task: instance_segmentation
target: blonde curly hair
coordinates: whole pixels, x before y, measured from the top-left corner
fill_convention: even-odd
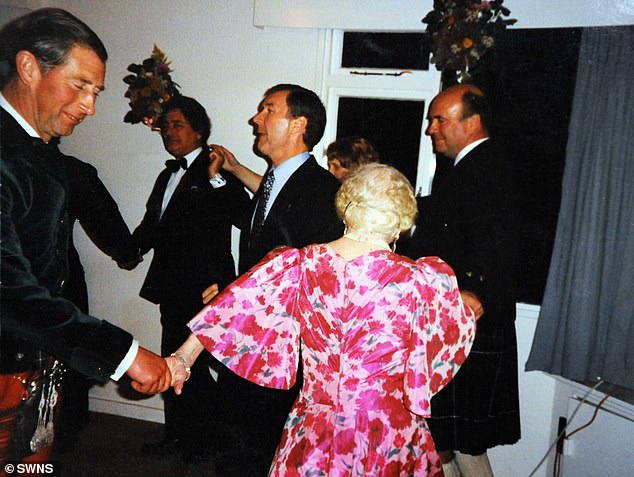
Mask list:
[[[413,189],[407,178],[398,170],[385,164],[371,163],[355,169],[344,181],[336,196],[336,206],[338,214],[349,228],[365,232],[395,237],[401,232],[408,230],[412,227],[417,213],[417,205]]]

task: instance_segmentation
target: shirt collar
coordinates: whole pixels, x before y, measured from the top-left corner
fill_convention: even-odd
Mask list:
[[[11,105],[0,92],[0,106],[9,114],[13,117],[16,121],[25,131],[30,137],[36,138],[40,138],[39,134],[35,130]]]
[[[202,146],[201,146],[184,156],[187,161],[187,163],[188,169],[199,154],[200,154],[202,150]]]
[[[476,147],[480,144],[488,140],[489,138],[490,137],[486,137],[475,141],[471,143],[461,150],[454,161],[454,166],[456,166],[461,159],[462,159],[470,152]]]
[[[273,168],[275,179],[275,184],[283,185],[288,179],[310,156],[309,152],[305,151],[285,161],[279,165]]]

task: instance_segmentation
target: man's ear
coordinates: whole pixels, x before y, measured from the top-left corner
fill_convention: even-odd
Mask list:
[[[470,134],[477,133],[481,132],[482,130],[481,116],[478,114],[474,114],[467,118],[466,119]]]
[[[39,80],[42,76],[42,71],[39,63],[34,55],[30,51],[22,50],[16,54],[16,69],[19,80],[27,86]]]
[[[306,130],[308,120],[303,116],[299,116],[297,117],[292,119],[292,132],[295,133],[300,134],[298,135],[303,136]]]

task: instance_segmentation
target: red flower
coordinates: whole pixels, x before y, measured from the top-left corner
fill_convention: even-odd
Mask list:
[[[456,323],[452,322],[447,326],[445,330],[444,341],[446,344],[450,344],[457,343],[460,337],[460,329]]]

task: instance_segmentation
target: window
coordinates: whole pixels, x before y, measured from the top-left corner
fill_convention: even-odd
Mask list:
[[[363,136],[372,143],[381,155],[382,161],[395,166],[409,178],[417,193],[425,195],[429,192],[435,164],[430,142],[423,134],[426,108],[439,89],[440,75],[435,69],[429,69],[429,49],[423,33],[351,32],[336,30],[328,32],[326,42],[322,93],[328,112],[328,122],[325,136],[317,153],[322,152],[329,143],[340,137],[355,135]]]

